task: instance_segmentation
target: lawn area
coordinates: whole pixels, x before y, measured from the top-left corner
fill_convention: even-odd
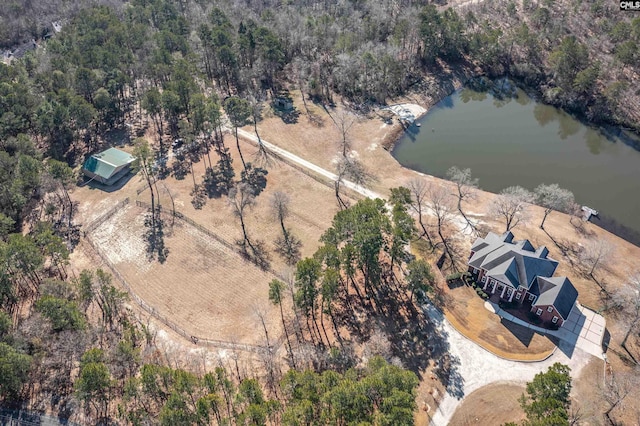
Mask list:
[[[495,426],[503,424],[507,422],[517,422],[524,419],[524,413],[521,408],[518,399],[525,390],[524,385],[509,383],[495,383],[478,389],[467,396],[463,402],[456,411],[449,424],[460,426],[474,425],[491,426]]]
[[[437,292],[436,303],[450,323],[462,334],[470,340],[492,353],[503,358],[519,361],[535,361],[544,359],[553,353],[555,347],[554,343],[544,336],[536,333],[529,329],[504,320],[484,307],[484,300],[469,286],[461,284],[449,286],[441,273],[435,267]],[[434,264],[433,256],[427,251],[424,240],[412,241],[412,251],[416,256],[425,258]]]
[[[472,288],[466,286],[462,286],[446,292],[449,296],[444,311],[445,316],[458,331],[490,352],[500,357],[520,361],[535,361],[544,359],[553,353],[555,346],[547,337],[537,333],[530,329],[504,320],[495,314],[488,311],[484,306],[484,300],[478,296]]]
[[[461,286],[457,288],[445,290],[447,296],[444,311],[446,317],[456,329],[468,338],[498,356],[512,360],[529,361],[540,360],[549,356],[555,348],[554,343],[545,336],[538,334],[527,328],[504,320],[487,310],[484,306],[484,300],[478,296],[472,288],[465,286]]]

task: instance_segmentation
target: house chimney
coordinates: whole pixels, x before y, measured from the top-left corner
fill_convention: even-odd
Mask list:
[[[539,258],[546,259],[547,256],[549,252],[545,245],[541,246],[535,251],[535,253]]]

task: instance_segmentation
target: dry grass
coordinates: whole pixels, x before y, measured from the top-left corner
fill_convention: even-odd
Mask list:
[[[273,242],[281,233],[280,226],[271,213],[270,200],[274,192],[279,191],[286,193],[290,199],[290,217],[284,222],[303,243],[301,250],[303,257],[312,255],[319,245],[319,238],[329,226],[334,215],[339,209],[333,193],[333,189],[281,161],[275,160],[267,168],[267,187],[256,199],[256,203],[247,216],[247,228],[251,237],[265,241],[271,252],[273,269],[280,273],[289,269],[283,261],[273,252]],[[188,175],[180,181],[170,177],[159,183],[160,199],[163,206],[170,209],[170,198],[165,188],[169,190],[175,201],[177,210],[209,229],[225,240],[231,242],[242,238],[239,222],[233,215],[226,197],[208,200],[206,205],[200,210],[193,208],[190,193],[193,187],[192,176]],[[233,137],[226,135],[225,144],[230,147],[237,179],[239,178],[242,167]],[[253,158],[257,150],[252,144],[243,141],[240,146],[247,161]],[[194,165],[196,181],[201,182],[205,171],[204,160]],[[138,198],[149,203],[149,194],[146,190]],[[211,152],[212,161],[217,161],[217,155]]]
[[[168,317],[191,334],[201,337],[241,343],[263,344],[264,336],[259,319],[255,314],[256,308],[266,312],[268,329],[277,331],[279,337],[279,312],[268,301],[268,284],[273,276],[248,263],[238,254],[194,228],[178,221],[166,241],[171,253],[164,264],[147,261],[145,253],[145,244],[142,237],[144,229],[144,210],[130,205],[121,210],[94,231],[91,238],[105,253],[109,260],[128,282],[134,292],[162,315]]]
[[[553,213],[546,221],[547,234],[537,227],[544,211],[539,207],[531,207],[532,220],[530,225],[521,227],[514,231],[518,239],[527,238],[535,245],[545,244],[550,249],[550,256],[560,261],[558,273],[567,275],[577,287],[581,303],[597,310],[604,306],[602,293],[596,283],[571,264],[575,259],[574,251],[594,240],[607,240],[615,246],[615,252],[595,275],[611,292],[623,284],[628,274],[639,267],[636,263],[640,256],[640,249],[591,224],[586,224],[587,233],[580,233],[570,224],[568,215]],[[270,244],[278,234],[278,226],[270,217],[267,199],[272,191],[282,190],[292,198],[292,215],[287,224],[303,242],[303,255],[310,255],[318,247],[318,238],[329,225],[337,209],[332,189],[286,165],[278,165],[269,169],[267,190],[258,199],[258,205],[250,214],[248,225],[250,233]],[[333,170],[338,151],[339,135],[329,115],[319,106],[308,102],[314,119],[307,118],[298,92],[293,92],[294,104],[301,113],[297,124],[287,124],[269,112],[259,126],[261,137],[310,161],[329,170]],[[419,177],[431,183],[449,185],[445,181],[417,173],[401,167],[383,146],[398,136],[398,125],[386,125],[380,117],[373,115],[359,119],[350,133],[352,155],[357,156],[377,179],[369,188],[387,195],[389,188],[405,184],[410,180]],[[191,177],[187,176],[185,180],[168,179],[164,182],[174,196],[179,210],[228,241],[232,241],[240,237],[239,228],[224,200],[210,200],[203,210],[195,210],[190,204]],[[127,196],[135,200],[135,189],[142,185],[135,176],[125,187],[111,194],[85,188],[77,188],[72,196],[80,202],[78,218],[85,221],[98,216],[105,209]],[[475,297],[470,299],[469,306],[459,306],[451,310],[450,318],[462,325],[465,315],[488,316],[481,321],[469,321],[483,326],[473,333],[479,336],[487,327],[505,338],[506,344],[496,337],[494,344],[515,350],[507,338],[513,335],[497,322],[497,318],[480,306],[474,306]],[[486,214],[495,194],[480,191],[474,204],[464,206],[489,229],[500,233],[504,226]],[[612,338],[611,344],[617,351],[624,331],[616,319],[605,312]],[[186,241],[169,240],[169,262],[178,261],[180,251],[190,250]],[[241,286],[247,281],[236,275],[226,274],[226,269],[216,278],[228,287]],[[468,251],[473,238],[467,235],[460,235],[458,243],[462,253]],[[188,302],[179,309],[172,309],[171,314],[192,319],[194,314],[179,311],[193,309]],[[191,273],[184,272],[180,275],[168,269],[165,275],[172,274],[182,286]],[[177,297],[194,297],[188,293],[163,294],[164,304],[170,299],[177,302]],[[232,138],[228,137],[227,144],[232,150],[236,167],[240,164]],[[274,256],[273,268],[277,271],[288,269],[283,262]],[[246,143],[242,143],[244,155],[250,157],[255,148]],[[202,162],[196,165],[196,177],[200,180],[204,169]],[[140,274],[141,267],[130,265],[130,274]],[[216,322],[208,322],[208,330],[219,328]],[[226,323],[221,311],[217,314],[223,328]],[[238,311],[236,320],[243,321],[245,314]],[[174,292],[175,286],[163,287],[164,291]],[[167,207],[169,200],[165,193],[162,203]],[[143,193],[139,198],[146,201],[149,194]],[[244,297],[245,302],[253,296],[248,292]],[[535,338],[525,352],[531,352]]]
[[[484,306],[484,301],[469,287],[463,286],[447,292],[453,297],[447,298],[448,302],[444,310],[446,317],[459,332],[468,338],[494,354],[501,357],[514,360],[527,361],[541,360],[546,358],[553,352],[555,345],[547,338],[524,327],[502,320],[496,315],[488,311]]]
[[[538,228],[543,214],[543,209],[533,205],[530,209],[531,218],[529,223],[515,229],[516,239],[528,238],[535,246],[546,245],[550,252],[549,256],[561,262],[556,274],[568,276],[578,289],[580,303],[595,310],[600,310],[606,306],[606,297],[596,282],[585,274],[577,259],[576,253],[593,241],[604,240],[614,246],[614,252],[595,274],[597,280],[612,292],[624,285],[629,274],[639,269],[640,248],[629,243],[590,223],[585,224],[585,232],[581,232],[572,225],[568,215],[555,212],[550,215],[545,224],[546,232]],[[299,92],[293,92],[294,105],[302,112],[296,125],[285,124],[279,117],[266,117],[259,127],[263,138],[308,160],[331,170],[338,151],[339,135],[329,117],[320,106],[309,104],[323,125],[318,127],[306,118]],[[350,134],[353,152],[378,179],[369,188],[387,195],[389,188],[406,184],[410,179],[421,178],[430,183],[450,185],[440,179],[418,173],[404,168],[382,147],[395,139],[398,134],[398,125],[385,125],[382,119],[373,115],[357,123]],[[517,339],[499,323],[498,318],[488,312],[481,306],[471,306],[480,300],[474,294],[469,307],[460,306],[448,312],[448,316],[461,331],[467,315],[477,315],[483,317],[481,321],[467,321],[479,327],[471,334],[479,336],[487,327],[502,336],[504,340],[495,338],[493,344],[500,345],[500,350],[515,350]],[[479,191],[474,203],[463,206],[476,219],[480,220],[485,228],[498,232],[504,232],[504,225],[487,214],[495,194]],[[608,330],[611,334],[610,346],[616,351],[623,351],[619,346],[625,331],[618,318],[604,310]],[[520,354],[530,354],[534,344],[541,355],[550,348],[548,339],[535,335],[528,347],[520,343]],[[467,253],[474,238],[468,235],[459,235],[458,243],[461,253]],[[619,358],[609,350],[610,358]],[[428,101],[422,104],[428,107],[432,103]]]
[[[614,252],[596,273],[596,279],[610,291],[614,291],[624,283],[630,273],[640,268],[637,262],[640,257],[640,248],[629,243],[590,223],[585,223],[585,232],[580,232],[570,222],[568,215],[554,212],[549,216],[545,224],[546,232],[538,228],[544,209],[531,205],[529,212],[531,217],[529,223],[519,227],[514,230],[517,239],[529,239],[535,246],[546,245],[550,252],[549,256],[560,261],[556,275],[567,275],[579,291],[579,299],[582,304],[598,311],[604,307],[603,293],[594,280],[585,275],[577,260],[575,253],[593,241],[602,240],[609,242],[614,248]],[[292,92],[294,103],[301,113],[298,124],[286,124],[276,116],[266,117],[259,126],[263,138],[308,160],[329,169],[333,167],[332,161],[338,153],[339,134],[329,116],[321,107],[308,103],[324,124],[320,127],[313,124],[306,117],[299,92]],[[363,117],[353,126],[350,137],[353,152],[378,179],[370,188],[387,195],[389,188],[405,184],[411,179],[420,178],[434,184],[451,185],[448,182],[403,168],[381,145],[397,136],[398,124],[386,125],[381,118],[373,114],[369,118]],[[476,219],[480,220],[485,228],[498,232],[504,232],[504,225],[487,214],[495,194],[478,190],[476,201],[463,207]],[[616,345],[621,341],[621,333],[615,319],[605,313],[613,339],[611,344]],[[462,253],[467,253],[474,238],[469,235],[459,235],[458,242]]]
[[[201,337],[246,343],[264,343],[264,334],[254,311],[257,306],[269,312],[269,320],[276,329],[269,337],[280,336],[279,313],[273,310],[268,299],[268,284],[273,276],[260,270],[220,243],[178,220],[165,241],[170,252],[166,264],[150,263],[146,258],[143,231],[143,210],[130,205],[99,226],[92,235],[94,242],[107,253],[110,260],[143,300],[189,332]],[[272,216],[269,200],[274,191],[284,191],[290,198],[290,217],[284,222],[302,242],[302,256],[310,256],[319,247],[319,239],[338,209],[332,189],[285,163],[275,161],[268,166],[267,187],[247,216],[247,227],[251,237],[266,241],[272,260],[272,269],[281,274],[287,275],[291,269],[273,251],[272,243],[281,232],[279,225]],[[196,210],[191,203],[192,175],[180,180],[170,177],[158,183],[160,204],[170,209],[172,195],[177,210],[213,232],[220,238],[232,244],[242,236],[240,228],[225,197],[209,200],[202,210]],[[94,220],[119,201],[127,197],[149,202],[148,190],[136,196],[136,190],[144,185],[135,175],[125,186],[115,192],[107,192],[87,186],[75,189],[72,195],[79,203],[77,221],[86,224]],[[226,144],[231,148],[238,177],[242,166],[232,137],[227,136]],[[254,146],[243,142],[241,146],[246,159],[251,159],[257,150]],[[200,182],[204,173],[204,160],[194,165],[196,181]],[[86,266],[78,254],[73,261]],[[217,156],[212,152],[212,160],[216,162]]]
[[[526,418],[520,406],[518,399],[525,390],[524,385],[509,383],[495,383],[479,389],[466,396],[465,399],[455,412],[449,424],[459,426],[475,425],[490,426],[497,426],[509,422],[517,422]]]
[[[484,300],[480,298],[472,288],[462,285],[452,288],[448,286],[442,274],[435,274],[438,279],[437,288],[439,305],[448,320],[461,334],[492,353],[503,358],[524,361],[532,361],[545,359],[554,351],[555,345],[547,338],[528,329],[501,319],[484,307]],[[430,262],[434,263],[433,254],[425,250],[426,245],[423,239],[411,244],[414,254],[426,259]]]

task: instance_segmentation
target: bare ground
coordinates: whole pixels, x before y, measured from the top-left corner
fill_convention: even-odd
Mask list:
[[[515,230],[517,238],[529,238],[534,245],[544,244],[550,249],[550,256],[561,261],[558,273],[568,275],[577,287],[583,304],[597,310],[604,306],[602,292],[595,280],[587,276],[576,261],[579,249],[595,240],[608,240],[616,249],[595,275],[599,283],[611,291],[623,284],[628,274],[639,266],[635,263],[640,256],[640,249],[591,224],[586,224],[584,232],[577,230],[570,222],[568,216],[554,212],[547,220],[547,233],[536,227],[542,217],[542,208],[531,207],[531,224]],[[251,232],[269,243],[277,234],[277,225],[270,218],[266,200],[270,191],[282,188],[291,196],[294,213],[290,222],[293,232],[304,241],[303,255],[311,255],[317,246],[317,239],[328,226],[337,209],[332,189],[287,166],[269,167],[268,187],[249,219]],[[267,114],[259,126],[261,137],[320,166],[333,171],[338,152],[339,135],[330,117],[321,106],[309,103],[311,120],[306,114],[298,93],[293,93],[296,107],[302,112],[297,124],[285,124],[280,118]],[[398,124],[387,125],[381,117],[372,114],[367,118],[362,116],[350,133],[351,155],[358,157],[378,179],[368,187],[385,195],[389,188],[405,184],[409,179],[420,178],[431,183],[449,185],[444,181],[402,168],[383,147],[393,141],[401,131]],[[229,242],[240,236],[239,229],[223,200],[211,200],[203,210],[194,210],[190,203],[191,176],[183,180],[168,179],[165,183],[175,198],[178,209]],[[73,198],[80,201],[79,219],[87,220],[98,217],[100,212],[127,196],[136,197],[135,189],[141,186],[136,176],[119,191],[110,193],[84,188],[75,189]],[[489,229],[499,232],[503,230],[500,223],[487,216],[487,209],[495,194],[480,191],[475,202],[465,207]],[[611,346],[618,351],[623,330],[617,323],[616,319],[605,312],[611,334]],[[474,237],[461,235],[458,242],[462,252],[468,249]],[[168,270],[162,279],[174,273],[181,285],[188,274]],[[237,286],[243,279],[224,277],[226,286]],[[285,264],[274,257],[274,269],[286,270]],[[232,149],[236,165],[240,164],[231,139],[227,137],[227,143]],[[174,309],[170,312],[185,319],[194,317]],[[145,268],[130,265],[130,274],[137,274]],[[196,166],[196,177],[201,178],[203,167],[201,163]],[[612,363],[615,369],[629,370],[620,363]],[[252,148],[248,143],[241,143],[247,154]],[[238,314],[241,322],[245,320],[246,311]],[[170,246],[170,259],[177,251]],[[422,101],[426,107],[432,103],[431,99]],[[217,326],[213,323],[208,323],[210,330]],[[149,194],[141,193],[140,198],[145,199]],[[166,196],[162,202],[166,206],[169,200]],[[184,241],[175,246],[180,250]],[[163,288],[171,292],[175,288]],[[424,391],[433,393],[434,388]]]
[[[86,225],[99,218],[108,210],[126,197],[130,197],[131,203],[99,226],[90,236],[134,289],[135,293],[164,316],[195,336],[232,342],[264,344],[265,340],[261,325],[254,312],[257,307],[268,312],[270,339],[277,339],[282,333],[279,315],[268,300],[268,283],[274,276],[261,270],[240,257],[238,253],[177,219],[172,230],[169,224],[171,219],[166,220],[168,235],[166,242],[169,252],[168,261],[162,265],[147,260],[143,239],[143,209],[135,207],[135,199],[150,202],[148,189],[137,195],[136,190],[146,188],[137,175],[133,176],[119,190],[108,192],[89,186],[76,188],[71,196],[79,203],[76,221]],[[277,159],[273,159],[268,165],[267,187],[247,216],[247,226],[251,236],[265,241],[272,257],[272,270],[281,276],[287,276],[292,269],[273,251],[272,243],[281,232],[278,222],[273,219],[269,201],[275,191],[285,192],[290,198],[290,217],[284,222],[302,242],[301,254],[308,257],[318,248],[320,236],[329,225],[337,207],[332,188]],[[177,210],[214,233],[219,238],[232,245],[241,237],[240,227],[225,197],[209,200],[202,210],[195,209],[191,203],[192,176],[188,175],[179,181],[171,177],[158,182],[159,199],[163,207],[170,209],[172,196]],[[86,243],[72,256],[75,269],[94,268],[99,261]],[[231,149],[237,176],[242,168],[233,138],[226,135],[226,143]],[[252,160],[257,149],[252,145],[243,142],[241,146],[246,159]],[[204,160],[194,165],[195,181],[200,182],[204,173]],[[217,155],[211,152],[212,161],[217,161]]]
[[[459,332],[486,349],[500,357],[514,360],[533,361],[545,359],[555,350],[555,344],[546,337],[526,328],[501,319],[496,315],[488,311],[484,306],[484,302],[471,288],[464,286],[447,292],[453,295],[445,308],[445,316]]]
[[[620,346],[625,330],[618,317],[605,310],[608,301],[604,288],[611,294],[624,285],[629,275],[639,269],[640,248],[629,243],[591,223],[584,223],[578,227],[573,225],[581,222],[565,214],[554,212],[548,217],[543,231],[538,226],[543,216],[543,209],[532,205],[529,210],[530,220],[514,230],[517,239],[530,239],[534,246],[544,245],[550,250],[549,257],[559,260],[560,264],[556,274],[568,276],[577,288],[581,304],[602,313],[607,321],[607,328],[611,335],[609,356],[614,370],[622,374],[633,374],[615,355],[624,351]],[[294,103],[301,113],[297,124],[286,124],[276,116],[267,116],[259,125],[261,136],[276,145],[329,170],[333,170],[334,159],[338,155],[340,136],[330,117],[321,106],[308,103],[313,120],[308,118],[298,92],[292,92]],[[391,146],[401,130],[399,124],[387,125],[381,116],[371,113],[368,118],[363,116],[353,127],[349,137],[352,155],[360,159],[366,167],[378,179],[368,187],[382,194],[388,194],[389,188],[404,185],[410,180],[418,178],[437,185],[450,185],[447,181],[402,168],[383,146]],[[500,232],[504,232],[504,225],[488,215],[488,211],[495,194],[479,191],[475,201],[463,206],[485,229]],[[593,278],[585,272],[585,267],[579,260],[579,253],[591,243],[603,241],[613,246],[612,252],[597,269]],[[467,253],[475,237],[467,234],[459,234],[457,243],[461,253]],[[434,99],[416,99],[426,107],[433,104]],[[339,104],[330,114],[334,115],[342,108]],[[613,414],[623,415],[621,409]]]

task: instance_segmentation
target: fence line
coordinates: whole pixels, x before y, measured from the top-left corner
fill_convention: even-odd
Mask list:
[[[207,235],[231,250],[238,251],[238,248],[233,245],[225,240],[218,236],[214,233],[183,214],[177,211],[169,210],[159,204],[157,207],[159,208],[161,212],[174,216],[194,227]],[[138,200],[136,200],[136,206],[148,209],[151,209],[151,204]]]
[[[102,215],[95,219],[84,227],[85,235],[95,230],[99,225],[103,223],[110,218],[119,210],[129,203],[130,199],[128,197],[123,200],[119,202]]]
[[[158,206],[161,212],[176,217],[181,220],[194,227],[201,232],[212,238],[221,244],[245,258],[244,253],[235,245],[220,237],[210,230],[204,227],[179,211],[175,211],[169,210],[161,206]],[[284,281],[288,279],[271,268],[266,269],[266,271]],[[142,201],[136,200],[136,206],[144,208],[150,209],[151,205]]]
[[[138,196],[148,188],[148,186],[147,185],[143,185],[135,191]]]
[[[133,300],[145,311],[171,329],[186,339],[191,340],[194,344],[198,344],[225,349],[234,349],[257,353],[269,350],[264,346],[247,344],[243,344],[195,336],[189,333],[173,321],[157,311],[155,308],[146,303],[143,299],[139,297],[102,250],[93,242],[87,233],[85,240],[99,256],[122,285]]]

